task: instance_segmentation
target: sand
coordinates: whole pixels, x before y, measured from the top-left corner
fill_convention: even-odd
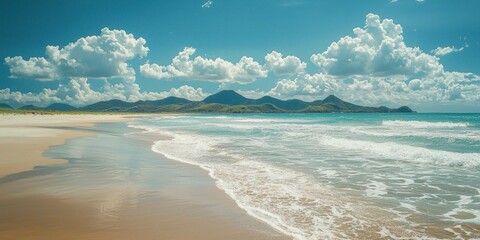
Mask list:
[[[275,230],[266,224],[250,216],[236,205],[234,201],[216,187],[205,171],[190,165],[167,161],[163,164],[176,171],[167,177],[183,177],[187,176],[206,180],[207,184],[174,185],[155,192],[144,191],[136,186],[121,184],[104,186],[88,189],[80,189],[62,194],[43,192],[36,189],[48,189],[50,182],[42,178],[43,170],[28,171],[37,166],[53,164],[67,164],[63,159],[49,159],[43,156],[44,151],[51,146],[62,145],[69,139],[81,137],[94,136],[93,132],[81,130],[100,122],[123,122],[132,120],[130,115],[50,115],[43,116],[25,115],[0,115],[0,239],[292,239]],[[149,150],[149,145],[145,144],[145,149]]]
[[[67,161],[59,159],[49,159],[44,157],[43,153],[48,147],[64,144],[67,139],[92,135],[84,132],[60,129],[70,127],[83,127],[92,126],[97,122],[111,122],[128,121],[129,115],[12,115],[8,114],[4,115],[0,115],[0,178],[16,173],[33,169],[37,165],[61,164]]]

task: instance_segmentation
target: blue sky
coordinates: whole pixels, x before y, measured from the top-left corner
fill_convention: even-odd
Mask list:
[[[408,105],[419,111],[449,112],[453,111],[480,112],[480,16],[477,12],[480,7],[480,1],[412,0],[326,1],[304,0],[255,0],[123,1],[61,1],[5,0],[0,3],[0,51],[3,62],[0,68],[0,101],[17,106],[25,104],[46,105],[53,102],[63,102],[78,106],[113,98],[130,101],[178,96],[197,100],[223,89],[232,89],[250,97],[269,95],[284,99],[299,98],[306,100],[322,99],[331,93],[357,104],[393,106]]]

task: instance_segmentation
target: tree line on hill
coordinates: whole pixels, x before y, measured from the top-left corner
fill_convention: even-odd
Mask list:
[[[282,100],[268,96],[257,99],[249,99],[239,94],[232,90],[224,90],[207,97],[201,101],[192,101],[184,98],[172,97],[157,100],[130,102],[114,99],[106,101],[102,101],[78,108],[67,104],[59,103],[54,103],[44,108],[32,105],[27,105],[17,109],[23,110],[50,111],[109,112],[159,113],[163,112],[168,113],[405,113],[414,111],[407,106],[403,106],[398,108],[389,108],[384,106],[376,107],[361,106],[344,101],[333,95],[331,95],[322,100],[308,102],[296,99]],[[12,109],[12,107],[6,104],[0,103],[0,108],[8,108]]]

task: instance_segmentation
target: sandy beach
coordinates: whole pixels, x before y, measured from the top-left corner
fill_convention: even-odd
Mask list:
[[[131,115],[0,115],[0,122],[0,193],[0,239],[290,239],[266,224],[248,215],[241,209],[237,207],[234,201],[216,187],[205,171],[195,167],[168,161],[164,161],[160,167],[173,170],[163,176],[164,181],[173,181],[187,177],[202,179],[202,183],[174,184],[152,190],[146,190],[134,184],[123,183],[113,184],[99,184],[92,187],[72,186],[65,182],[59,183],[56,176],[48,177],[49,172],[34,167],[56,164],[65,165],[70,164],[64,159],[52,159],[44,156],[45,151],[51,147],[65,144],[70,139],[84,138],[86,142],[96,136],[95,131],[88,131],[98,122],[122,122],[131,121]],[[156,157],[159,155],[150,151],[150,143],[145,141],[138,144],[147,155],[142,157]],[[82,178],[80,172],[72,177]]]
[[[80,131],[66,130],[61,128],[82,127],[92,126],[98,122],[116,122],[128,120],[125,115],[13,115],[7,114],[5,115],[0,115],[0,151],[2,154],[0,164],[0,178],[12,174],[33,169],[35,166],[44,165],[65,163],[67,161],[60,159],[50,159],[43,156],[43,152],[49,147],[64,144],[68,139],[88,136],[92,134]]]

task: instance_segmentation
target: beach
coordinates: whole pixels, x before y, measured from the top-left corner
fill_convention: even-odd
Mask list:
[[[63,144],[69,139],[80,137],[85,137],[91,135],[85,132],[65,129],[71,127],[85,127],[92,126],[97,122],[110,122],[127,121],[124,115],[39,115],[28,114],[22,115],[5,114],[0,116],[0,152],[2,152],[2,161],[0,161],[0,178],[12,174],[30,170],[39,165],[60,164],[67,163],[62,159],[50,159],[43,156],[43,152],[49,147]]]
[[[337,113],[337,114],[194,114],[150,116],[129,123],[129,127],[141,131],[142,136],[156,138],[152,147],[153,151],[170,159],[205,169],[215,181],[218,188],[228,194],[238,205],[252,216],[296,239],[470,239],[480,237],[480,214],[478,207],[480,196],[478,168],[480,163],[479,114],[362,114]]]
[[[138,115],[3,115],[0,126],[2,176],[0,183],[0,239],[305,239],[376,239],[393,238],[424,239],[468,239],[480,237],[480,214],[478,207],[480,196],[478,169],[480,138],[480,116],[476,114],[175,114]]]
[[[0,115],[0,193],[0,239],[226,239],[290,239],[265,223],[250,216],[223,192],[219,190],[206,171],[196,167],[173,161],[151,151],[152,139],[136,136],[130,137],[116,128],[123,129],[136,116],[130,115]],[[119,166],[115,160],[134,165],[148,162],[148,166],[140,168]],[[94,126],[100,124],[100,129]]]

